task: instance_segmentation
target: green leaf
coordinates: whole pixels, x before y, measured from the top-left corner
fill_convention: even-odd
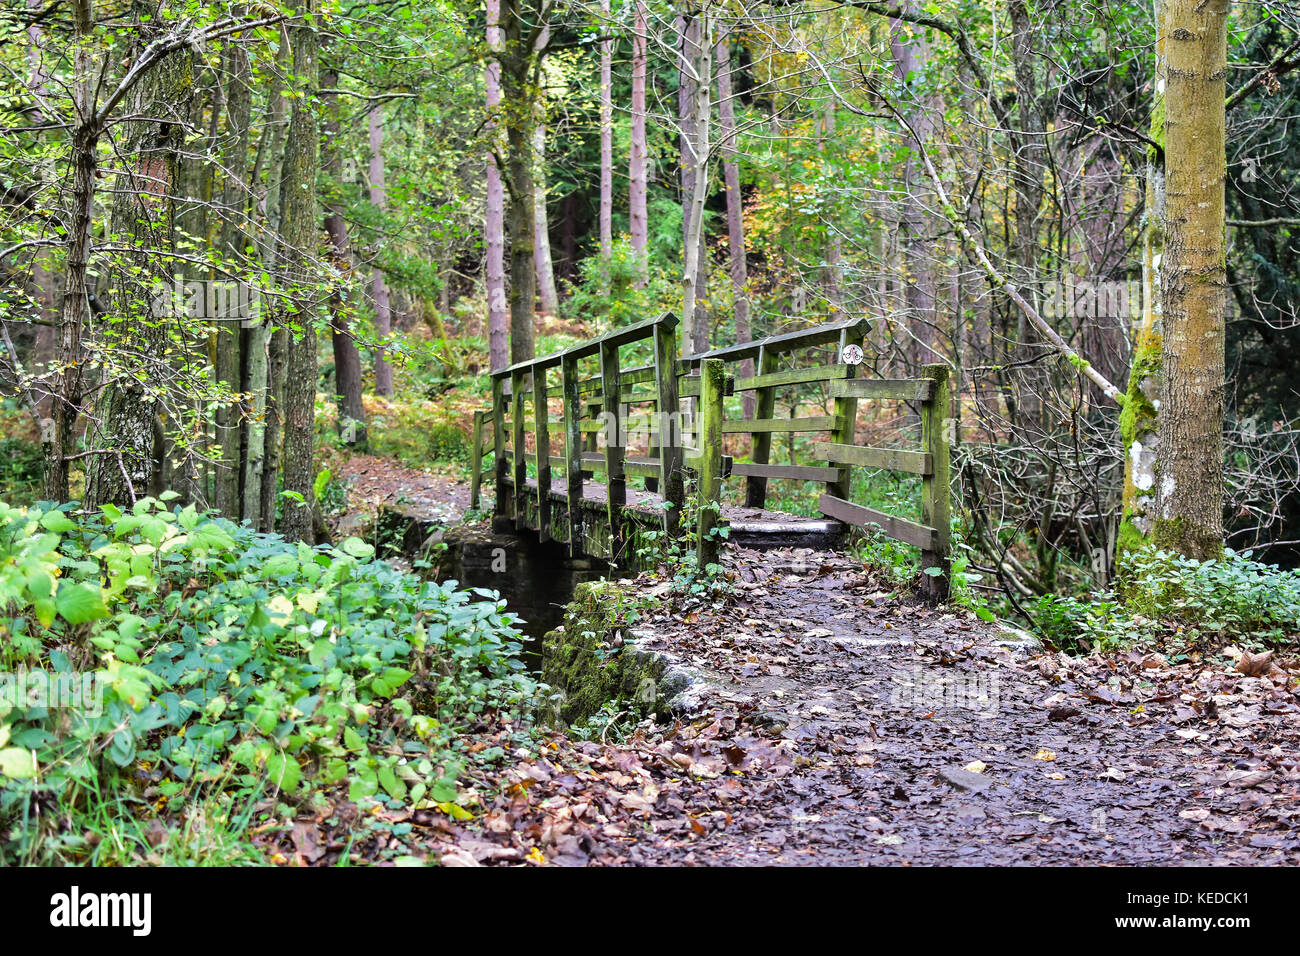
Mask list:
[[[994,622],[996,619],[996,615],[987,608],[983,607],[976,608],[976,616],[981,620],[987,622]]]
[[[103,601],[99,588],[88,584],[65,582],[58,589],[56,600],[57,611],[69,624],[77,625],[108,616],[108,611]]]
[[[21,779],[35,777],[37,770],[36,761],[31,751],[14,747],[0,750],[0,775],[8,777]]]
[[[360,560],[364,560],[372,557],[375,553],[375,548],[371,545],[356,537],[349,537],[342,542],[340,546],[345,553]]]
[[[301,769],[296,760],[292,756],[281,753],[275,753],[268,758],[267,767],[271,782],[287,793],[292,793],[296,791],[299,785],[301,777]]]
[[[52,532],[63,533],[77,529],[77,525],[61,511],[52,511],[44,514],[40,520],[41,526]]]

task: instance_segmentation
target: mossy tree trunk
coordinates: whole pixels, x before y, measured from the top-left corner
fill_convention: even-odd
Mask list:
[[[1168,0],[1166,30],[1168,68],[1165,122],[1166,180],[1163,258],[1161,264],[1163,382],[1160,389],[1159,438],[1156,466],[1157,515],[1154,528],[1155,544],[1203,560],[1223,553],[1223,434],[1225,358],[1226,253],[1224,208],[1226,32],[1229,0]]]
[[[1121,522],[1116,540],[1116,566],[1121,563],[1126,553],[1143,547],[1151,538],[1156,512],[1155,468],[1158,439],[1158,406],[1163,375],[1160,270],[1164,249],[1163,228],[1165,186],[1164,155],[1154,146],[1148,148],[1144,202],[1145,216],[1143,229],[1142,318],[1132,353],[1125,402],[1120,416],[1121,440],[1126,461]],[[1156,58],[1149,138],[1162,149],[1164,140],[1165,86],[1167,79],[1165,24],[1166,0],[1154,0],[1153,13],[1156,30]]]

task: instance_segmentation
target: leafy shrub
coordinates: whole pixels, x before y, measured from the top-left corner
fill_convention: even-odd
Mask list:
[[[1271,642],[1294,638],[1300,631],[1300,572],[1254,561],[1248,554],[1239,554],[1229,549],[1220,560],[1199,561],[1166,551],[1139,551],[1132,554],[1120,572],[1127,603],[1137,612],[1156,619],[1174,619],[1195,630]]]
[[[0,660],[9,672],[22,667],[93,676],[103,685],[103,708],[30,706],[30,699],[0,702],[0,862],[78,860],[93,852],[57,837],[68,820],[103,814],[106,800],[118,800],[131,814],[176,812],[219,797],[230,820],[265,790],[297,803],[346,784],[349,799],[400,801],[461,816],[456,781],[468,760],[493,760],[499,753],[468,754],[458,734],[496,712],[519,717],[535,687],[518,660],[520,637],[502,602],[414,577],[373,560],[373,548],[354,537],[335,548],[313,548],[145,498],[127,513],[107,506],[102,516],[77,516],[68,507],[20,509],[0,504],[0,606],[7,609]]]
[[[655,316],[674,307],[676,300],[673,284],[664,271],[653,267],[649,282],[640,288],[637,258],[628,240],[623,238],[615,242],[609,259],[597,255],[584,258],[579,265],[580,276],[577,283],[570,285],[563,307],[567,316],[580,319],[602,329],[629,325]],[[650,256],[651,263],[659,261]]]
[[[1124,601],[1109,592],[1084,600],[1062,595],[1041,596],[1031,611],[1038,634],[1063,649],[1074,652],[1096,648],[1105,650],[1136,644],[1176,645],[1175,650],[1213,639],[1279,644],[1300,635],[1300,572],[1282,570],[1228,550],[1220,560],[1199,561],[1166,551],[1146,550],[1129,552],[1120,570]]]

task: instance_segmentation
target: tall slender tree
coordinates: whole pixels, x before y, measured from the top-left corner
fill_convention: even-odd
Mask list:
[[[1156,472],[1157,506],[1154,539],[1156,544],[1202,560],[1221,555],[1224,542],[1223,432],[1225,360],[1226,253],[1224,191],[1228,0],[1168,0],[1166,49],[1168,58],[1165,122],[1166,191],[1163,223],[1165,240],[1160,279],[1163,298],[1162,380]]]

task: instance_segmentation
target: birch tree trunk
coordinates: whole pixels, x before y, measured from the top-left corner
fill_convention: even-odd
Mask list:
[[[711,70],[713,48],[712,23],[705,9],[696,14],[696,46],[698,50],[693,88],[694,104],[691,117],[693,130],[689,161],[692,170],[690,204],[686,210],[685,257],[682,281],[683,293],[683,350],[688,347],[697,353],[707,350],[709,328],[698,314],[697,304],[701,289],[700,274],[702,269],[703,217],[707,193],[709,145],[710,99],[712,80]]]
[[[1116,566],[1127,552],[1140,548],[1150,540],[1156,515],[1156,460],[1158,444],[1158,407],[1161,398],[1162,368],[1162,313],[1160,273],[1164,247],[1163,229],[1165,188],[1163,156],[1153,147],[1148,147],[1144,189],[1144,225],[1142,235],[1142,316],[1131,358],[1125,402],[1119,418],[1125,465],[1121,521],[1116,541]],[[1156,33],[1156,56],[1149,137],[1163,148],[1167,74],[1166,51],[1166,0],[1154,0],[1153,10]]]
[[[607,295],[610,287],[609,265],[613,251],[613,120],[612,97],[612,62],[613,40],[607,39],[601,43],[601,88],[600,116],[601,138],[599,224],[600,252],[604,268],[604,290]],[[612,30],[610,0],[601,0],[602,30],[608,32]]]
[[[487,44],[492,54],[486,69],[486,103],[491,122],[489,126],[489,149],[486,159],[486,204],[485,223],[486,245],[485,279],[488,302],[488,327],[490,366],[494,371],[508,366],[508,323],[504,260],[504,188],[497,153],[499,140],[497,126],[501,100],[500,62],[497,58],[502,48],[500,21],[500,0],[487,0]]]
[[[1165,118],[1166,192],[1163,224],[1165,242],[1160,274],[1163,299],[1163,370],[1156,469],[1157,509],[1155,544],[1201,560],[1220,556],[1224,547],[1223,432],[1225,361],[1226,254],[1224,192],[1225,168],[1225,89],[1228,0],[1168,0],[1166,49],[1168,66]]]
[[[630,186],[629,193],[631,242],[640,276],[639,287],[644,287],[648,281],[647,159],[648,155],[646,133],[647,44],[648,40],[644,0],[633,0],[635,11],[632,60],[632,122],[630,138],[629,176]]]

